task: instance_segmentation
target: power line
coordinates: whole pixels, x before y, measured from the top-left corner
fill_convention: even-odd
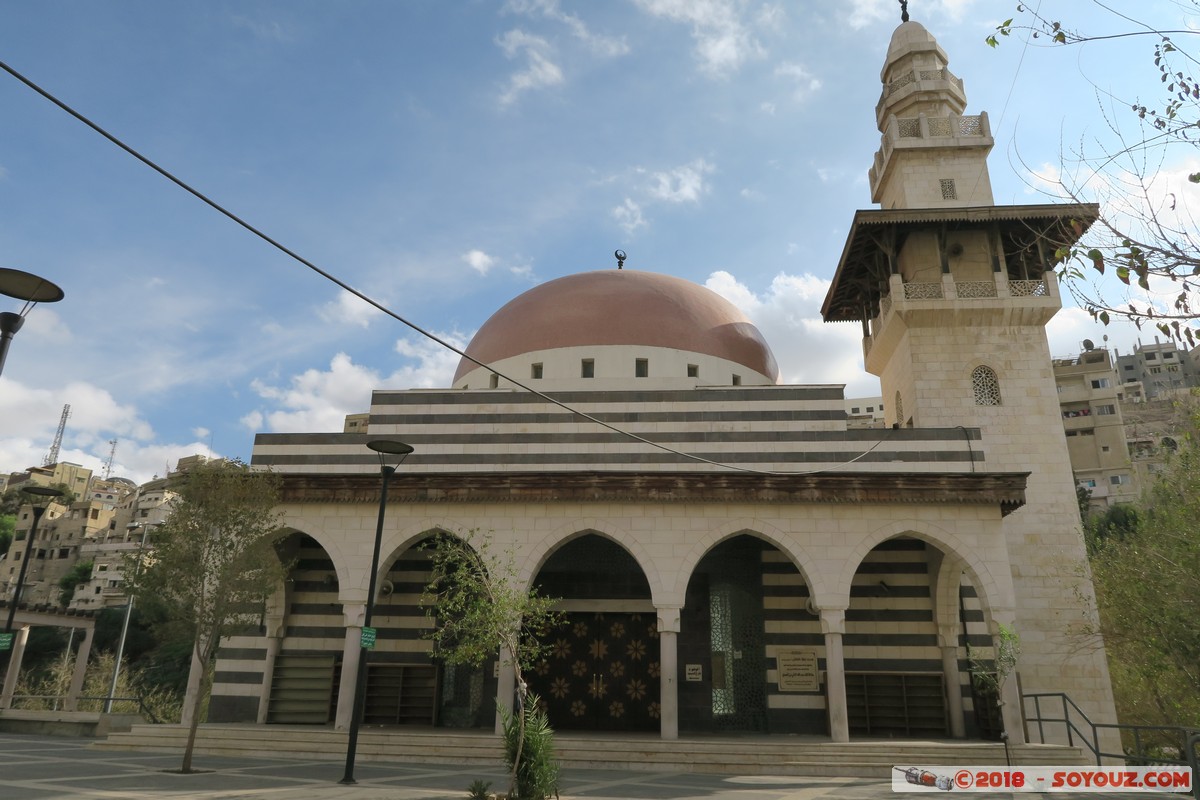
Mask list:
[[[760,470],[717,461],[675,449],[618,427],[571,406],[483,363],[439,336],[402,316],[323,269],[212,199],[118,138],[1,60],[0,67],[26,86],[154,171],[246,230],[312,271],[419,334],[435,342],[477,366],[482,367],[520,388],[579,417],[630,439],[687,459],[721,468],[762,475],[805,475],[826,472],[855,463],[871,453],[891,436],[881,437],[879,441],[857,456],[833,467],[816,470],[789,472]]]

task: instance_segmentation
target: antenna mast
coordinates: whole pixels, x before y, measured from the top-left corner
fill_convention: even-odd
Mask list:
[[[51,449],[44,459],[43,466],[49,466],[57,463],[59,456],[62,441],[67,421],[70,416],[70,404],[64,404],[60,421]]]
[[[115,456],[118,440],[116,438],[108,441],[111,446],[109,454],[104,466],[103,480],[108,480],[110,477]]]

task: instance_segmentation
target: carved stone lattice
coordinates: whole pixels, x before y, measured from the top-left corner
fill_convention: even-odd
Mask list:
[[[995,281],[965,281],[956,283],[956,289],[959,298],[990,298],[997,297],[997,291]]]
[[[982,136],[982,125],[980,116],[965,116],[959,118],[959,136]]]
[[[940,184],[941,194],[943,199],[952,200],[957,199],[956,185],[954,179],[941,179]]]
[[[895,398],[894,402],[896,419],[895,420],[898,424],[903,425],[905,421],[902,397],[898,390],[895,394]]]
[[[1009,282],[1010,294],[1015,297],[1019,297],[1048,296],[1048,288],[1044,280],[1016,280]]]
[[[939,282],[917,282],[913,283],[905,283],[904,287],[906,299],[940,299],[944,297],[942,284]]]
[[[921,138],[920,123],[919,119],[915,118],[898,119],[898,130],[900,138]]]
[[[953,135],[953,131],[950,118],[931,118],[926,120],[930,137],[949,137]]]
[[[998,379],[994,370],[986,366],[979,366],[972,372],[972,383],[976,405],[987,406],[996,406],[1001,405],[1001,394]]]
[[[940,80],[945,78],[945,70],[922,70],[920,73],[920,80]]]
[[[910,72],[896,78],[896,79],[888,83],[887,88],[887,92],[889,95],[914,82],[916,78],[912,72]]]

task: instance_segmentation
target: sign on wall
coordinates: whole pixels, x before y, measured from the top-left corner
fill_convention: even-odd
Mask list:
[[[687,664],[685,667],[685,678],[687,682],[699,682],[703,680],[702,664]]]
[[[785,692],[815,692],[820,690],[820,679],[816,650],[801,648],[778,648],[776,656],[778,679],[778,690]]]

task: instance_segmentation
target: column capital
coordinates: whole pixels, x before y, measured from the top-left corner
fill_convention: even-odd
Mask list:
[[[845,613],[847,609],[843,607],[819,607],[818,610],[820,617],[822,632],[826,634],[832,633],[841,634],[845,634]]]
[[[681,606],[660,605],[655,607],[658,618],[658,628],[659,632],[679,633],[681,629]]]
[[[959,627],[957,624],[943,623],[938,623],[937,628],[938,646],[944,648],[950,647],[957,648],[959,640]]]
[[[345,624],[346,627],[356,627],[361,628],[364,624],[366,612],[366,607],[365,603],[357,603],[355,604],[345,604],[343,608]]]

